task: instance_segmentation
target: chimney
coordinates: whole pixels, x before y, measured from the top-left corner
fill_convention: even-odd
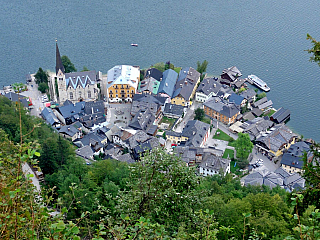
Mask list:
[[[68,127],[68,131],[70,131],[70,127]]]
[[[214,88],[216,88],[216,84],[214,84]]]
[[[184,83],[185,83],[186,86],[188,82],[187,83],[187,79]]]

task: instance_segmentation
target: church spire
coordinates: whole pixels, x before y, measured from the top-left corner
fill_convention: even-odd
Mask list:
[[[64,75],[65,71],[63,64],[62,63],[62,62],[58,46],[57,42],[57,38],[56,41],[56,73],[57,75],[60,69]]]

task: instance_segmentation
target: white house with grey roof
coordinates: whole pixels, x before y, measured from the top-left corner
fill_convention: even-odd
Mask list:
[[[231,160],[222,158],[214,155],[210,153],[206,153],[203,157],[203,159],[200,165],[199,166],[199,173],[204,176],[212,176],[221,172],[225,175],[228,173],[230,173],[230,164]]]
[[[208,100],[209,98],[213,96],[217,96],[218,93],[222,86],[222,84],[218,82],[216,78],[205,78],[200,84],[196,91],[196,101],[200,102],[204,102]]]

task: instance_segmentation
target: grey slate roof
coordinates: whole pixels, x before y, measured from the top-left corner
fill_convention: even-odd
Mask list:
[[[141,110],[146,110],[147,108],[155,115],[160,107],[164,105],[167,98],[165,97],[155,96],[151,94],[135,94],[133,98],[133,100],[131,110],[131,115],[134,116]]]
[[[210,125],[197,120],[189,120],[184,128],[182,132],[182,136],[188,137],[188,139],[186,143],[186,146],[190,146],[199,147],[201,144],[206,134],[210,127]]]
[[[310,149],[310,146],[304,142],[298,142],[296,143],[291,145],[287,152],[283,154],[281,161],[281,165],[282,164],[296,168],[302,169],[304,163],[302,159],[303,156],[305,151],[306,152],[309,153]]]
[[[256,141],[262,143],[264,146],[273,151],[276,152],[281,148],[283,144],[286,144],[293,138],[298,136],[290,130],[287,126],[283,124],[279,124],[270,129],[271,132],[265,136],[263,136],[259,137]]]
[[[269,172],[268,170],[265,170],[254,172],[250,174],[246,177],[243,179],[245,185],[261,185],[263,184],[270,187],[271,188],[278,186],[279,186],[286,189],[286,190],[291,191],[295,189],[299,190],[304,188],[305,186],[305,179],[304,179],[297,173],[291,174],[287,173],[284,169],[280,168],[279,168],[273,172]]]
[[[214,155],[210,153],[205,153],[203,157],[203,159],[200,165],[200,167],[218,172],[221,170],[225,173],[227,168],[229,165],[231,161],[232,160],[225,159]]]
[[[189,100],[190,97],[194,88],[197,83],[197,82],[200,77],[200,73],[191,67],[189,68],[184,68],[180,71],[179,76],[177,82],[175,86],[175,89],[172,97],[180,96],[186,100]]]
[[[217,95],[222,86],[222,84],[218,82],[216,78],[206,78],[200,83],[199,87],[198,87],[196,92],[199,92],[204,94],[208,96],[210,93],[214,92],[215,95]]]
[[[161,80],[163,73],[159,70],[155,68],[151,68],[145,71],[145,78],[147,78],[151,77],[157,80],[157,81],[161,81]]]
[[[258,106],[258,107],[260,110],[263,109],[267,108],[272,106],[273,103],[272,100],[270,100],[266,102]]]
[[[256,96],[256,92],[252,89],[248,89],[246,90],[242,92],[241,92],[240,96],[241,96],[248,100],[254,98],[252,97]]]
[[[85,102],[77,102],[77,103],[59,107],[59,109],[58,109],[61,114],[65,119],[70,117],[76,114],[80,114],[84,113],[85,107]]]
[[[60,122],[53,112],[51,108],[49,108],[45,107],[41,113],[41,115],[52,127],[55,124],[60,124]]]
[[[166,102],[165,107],[163,111],[164,115],[173,115],[178,117],[182,117],[182,115],[184,111],[184,106],[168,103],[167,104]]]
[[[65,73],[65,70],[63,65],[62,62],[58,46],[57,41],[56,43],[56,74],[58,73],[59,69],[63,72],[61,73]]]
[[[286,109],[285,109],[282,107],[276,111],[276,112],[269,118],[273,121],[277,123],[281,123],[286,121],[286,120],[290,118],[290,110]]]
[[[219,97],[212,97],[206,101],[203,105],[220,113],[229,118],[233,117],[235,115],[240,112],[239,108],[233,103],[229,103],[223,99],[222,99]]]
[[[141,110],[137,113],[128,126],[128,127],[132,128],[136,130],[142,130],[147,131],[153,124],[155,120],[155,117],[148,108],[145,110]]]
[[[257,107],[262,104],[268,101],[267,97],[265,97],[257,101],[252,104],[254,106],[252,107]]]
[[[102,101],[91,101],[89,102],[85,102],[85,114],[104,113],[104,102]]]
[[[251,113],[257,117],[260,117],[263,113],[263,111],[258,108],[253,108],[251,112],[253,112]]]
[[[87,146],[84,146],[80,148],[75,151],[77,155],[83,158],[91,160],[93,159],[93,155],[94,153],[92,149],[89,145],[85,145]]]
[[[258,117],[254,119],[250,121],[250,120],[244,123],[243,123],[241,127],[244,128],[244,133],[248,133],[250,137],[251,140],[255,140],[258,137],[263,133],[264,133],[274,125],[274,123],[268,119],[260,118],[262,117]]]
[[[66,84],[67,88],[71,86],[74,90],[75,89],[79,86],[83,88],[84,88],[88,85],[94,85],[96,82],[96,73],[94,70],[92,71],[78,72],[66,73],[65,76]]]
[[[149,91],[151,93],[155,93],[155,94],[159,91],[154,92],[154,89],[157,89],[159,87],[160,83],[159,81],[152,77],[147,77],[149,78],[146,78],[141,81],[140,82],[139,92]]]
[[[229,80],[233,81],[239,77],[243,76],[242,75],[242,74],[238,69],[237,67],[233,66],[223,70],[222,73],[221,78],[231,79]]]
[[[28,108],[30,103],[28,100],[30,98],[23,95],[12,92],[10,92],[4,95],[6,97],[13,102],[21,102],[22,105],[26,108]]]
[[[62,133],[67,135],[71,137],[72,137],[78,133],[79,132],[81,131],[79,130],[73,126],[71,125],[67,125],[69,126],[62,126],[59,131],[59,133]]]
[[[244,113],[243,114],[243,119],[248,120],[252,120],[256,117],[250,112],[246,112]]]
[[[171,69],[169,69],[163,72],[163,78],[160,84],[158,91],[158,93],[164,93],[171,97],[172,97],[174,91],[175,85],[177,81],[178,73]]]
[[[245,98],[237,94],[233,93],[229,96],[228,100],[229,98],[229,102],[233,102],[234,103],[238,106],[240,106],[242,102]]]
[[[135,163],[135,161],[128,152],[127,154],[119,155],[117,158],[118,161],[125,162],[129,164]]]

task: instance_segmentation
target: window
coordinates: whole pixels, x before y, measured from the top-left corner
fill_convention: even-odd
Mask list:
[[[82,92],[80,90],[79,93],[79,97],[81,97]]]
[[[116,94],[116,97],[118,97],[118,94]]]
[[[129,90],[127,90],[127,93],[129,93]]]
[[[132,93],[134,93],[133,89],[131,92]]]
[[[116,92],[117,93],[118,93],[117,89]]]
[[[69,95],[71,100],[72,98],[73,100],[73,93],[71,91]]]
[[[91,91],[88,91],[88,98],[91,98]]]
[[[130,97],[129,93],[127,96],[128,97]]]

